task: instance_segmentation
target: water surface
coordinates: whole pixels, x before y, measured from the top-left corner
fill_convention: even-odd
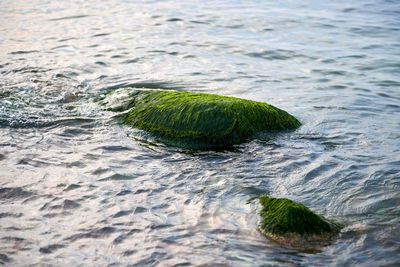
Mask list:
[[[0,13],[0,262],[7,265],[33,265],[106,266],[145,265],[178,266],[208,264],[255,266],[282,265],[352,265],[375,266],[400,264],[400,5],[397,1],[367,0],[354,4],[347,1],[244,1],[26,1],[1,1]],[[304,124],[299,130],[263,139],[252,140],[225,151],[191,151],[143,140],[138,131],[119,125],[111,112],[103,111],[93,100],[106,92],[121,87],[169,89],[220,94],[267,102],[295,115]],[[302,203],[326,217],[343,222],[346,226],[334,244],[312,252],[282,247],[268,240],[257,231],[257,203],[246,200],[264,194],[288,198]]]

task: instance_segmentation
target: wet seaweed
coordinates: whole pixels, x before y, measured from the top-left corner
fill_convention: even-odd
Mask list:
[[[306,246],[314,244],[323,244],[331,241],[334,236],[339,233],[341,227],[339,224],[331,222],[319,215],[315,213],[302,204],[293,201],[285,198],[274,198],[266,196],[259,197],[259,200],[262,206],[260,214],[261,217],[260,230],[266,236],[280,243],[293,246]]]
[[[158,90],[131,90],[130,92],[126,91],[114,91],[106,95],[101,102],[110,110],[117,111],[130,110],[124,120],[124,124],[139,128],[179,144],[200,144],[213,147],[224,147],[240,143],[260,132],[269,132],[274,133],[280,131],[297,129],[301,124],[297,119],[285,111],[268,104],[244,99],[211,94]]]

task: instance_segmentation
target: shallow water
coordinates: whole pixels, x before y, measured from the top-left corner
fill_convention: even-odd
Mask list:
[[[400,4],[396,1],[364,1],[354,4],[347,1],[300,1],[243,2],[235,1],[77,1],[1,1],[0,8],[0,262],[7,265],[61,265],[80,266],[157,265],[161,266],[211,264],[254,266],[277,265],[352,265],[375,266],[400,264]],[[118,87],[157,88],[220,94],[267,102],[294,114],[304,124],[298,131],[251,141],[225,151],[191,151],[143,140],[139,132],[119,125],[113,114],[102,110],[93,100],[106,92]],[[302,203],[326,217],[346,224],[336,242],[318,251],[304,251],[282,247],[264,238],[257,230],[257,203],[246,200],[264,194],[288,198]]]

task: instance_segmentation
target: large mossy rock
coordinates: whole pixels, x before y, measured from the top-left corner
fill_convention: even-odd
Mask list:
[[[284,130],[292,130],[299,127],[300,123],[296,118],[284,111],[265,103],[231,97],[210,94],[157,90],[137,90],[124,88],[110,93],[101,101],[108,109],[117,110],[130,110],[124,120],[125,124],[147,131],[163,138],[184,144],[191,144],[209,147],[222,147],[240,143],[260,132],[276,132]]]
[[[261,219],[259,230],[267,237],[281,244],[291,246],[305,248],[309,248],[328,244],[339,232],[341,227],[339,224],[331,222],[309,210],[306,206],[285,198],[274,198],[266,196],[263,196],[259,198],[262,208],[260,213]]]

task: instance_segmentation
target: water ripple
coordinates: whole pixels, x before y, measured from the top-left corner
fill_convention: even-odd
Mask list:
[[[232,265],[255,266],[272,265],[398,265],[399,219],[400,158],[399,149],[399,71],[398,4],[394,1],[368,1],[360,4],[333,2],[217,2],[212,4],[193,2],[125,1],[123,6],[110,2],[64,2],[50,5],[45,1],[5,3],[0,7],[0,76],[0,252],[0,265],[57,265],[61,260],[67,266],[84,265]],[[141,131],[120,125],[116,114],[103,110],[94,100],[120,87],[190,91],[220,94],[266,102],[288,111],[300,119],[302,126],[297,132],[274,135],[259,135],[256,139],[231,148],[217,151],[188,150],[164,144]],[[268,240],[257,231],[259,205],[253,198],[266,194],[278,197],[286,197],[305,204],[322,215],[346,224],[342,233],[332,245],[313,251],[282,247]]]

